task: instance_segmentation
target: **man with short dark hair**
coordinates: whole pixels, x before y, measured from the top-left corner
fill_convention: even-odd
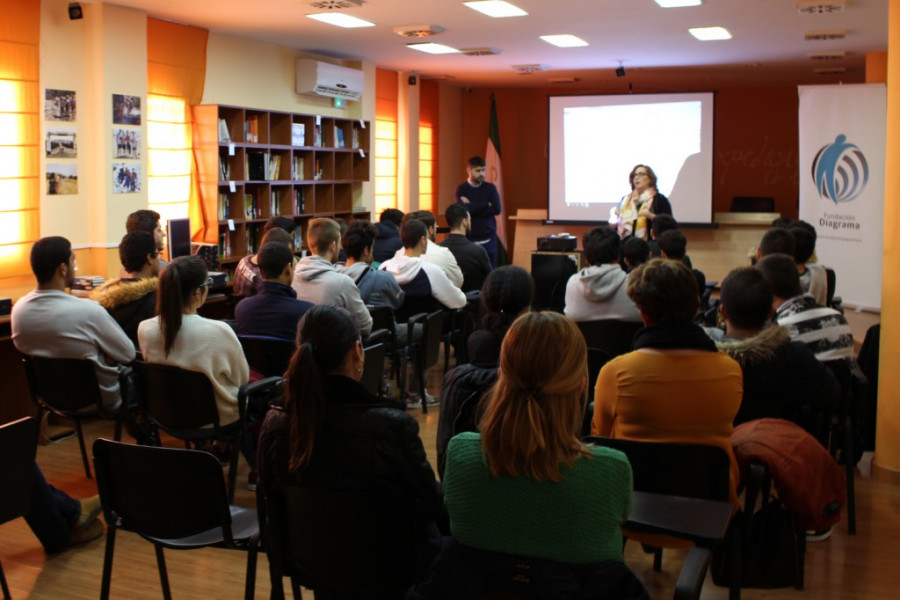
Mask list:
[[[457,203],[462,203],[468,211],[472,218],[472,226],[471,237],[473,242],[484,247],[491,261],[492,268],[497,266],[497,254],[498,246],[495,215],[501,215],[502,209],[501,200],[496,186],[492,183],[485,181],[486,164],[483,158],[479,156],[472,156],[467,162],[467,179],[457,187],[455,195]]]
[[[750,266],[732,270],[722,282],[720,297],[720,311],[726,326],[726,339],[716,343],[718,348],[736,360],[741,366],[743,374],[743,398],[734,425],[760,418],[779,418],[793,421],[814,435],[819,434],[815,427],[823,425],[839,400],[840,387],[831,371],[821,363],[803,343],[791,340],[787,328],[770,322],[773,311],[773,293],[770,285],[761,271]]]
[[[827,275],[824,267],[818,263],[810,262],[815,252],[815,247],[817,239],[817,233],[814,227],[803,220],[796,222],[788,229],[794,239],[794,259],[798,270],[802,290],[815,298],[816,302],[824,306],[827,302]]]
[[[851,329],[842,314],[834,309],[818,305],[813,297],[802,292],[796,265],[792,256],[784,254],[777,253],[762,257],[756,265],[772,287],[775,318],[778,324],[784,326],[788,329],[791,339],[805,343],[819,361],[842,359],[853,359],[853,338]],[[790,235],[789,231],[781,230]]]
[[[445,215],[450,230],[449,234],[439,245],[448,249],[454,256],[463,274],[464,279],[461,288],[464,293],[476,290],[480,290],[487,276],[491,270],[491,263],[485,248],[467,239],[471,229],[471,217],[463,204],[450,204],[447,209]]]
[[[660,234],[657,240],[662,258],[677,260],[685,264],[693,273],[697,280],[698,290],[702,298],[704,292],[706,288],[706,281],[705,274],[701,271],[694,269],[687,259],[686,249],[687,243],[686,238],[682,232],[676,229],[671,229]],[[701,306],[701,309],[705,310],[706,306]]]
[[[261,281],[257,294],[243,299],[235,306],[235,328],[238,335],[266,336],[285,339],[293,341],[296,337],[299,320],[313,304],[297,299],[297,292],[290,286],[293,279],[293,254],[289,246],[280,242],[268,242],[262,246],[257,256]]]
[[[360,296],[359,290],[353,281],[347,275],[338,272],[335,266],[340,252],[340,226],[337,221],[327,218],[317,218],[310,221],[307,232],[307,246],[312,254],[301,259],[296,265],[291,286],[297,293],[297,298],[317,305],[321,304],[343,307],[353,315],[359,324],[362,335],[366,335],[371,332],[372,318]]]
[[[373,254],[373,262],[380,264],[380,263],[393,257],[396,252],[402,248],[402,243],[400,239],[399,230],[405,213],[395,208],[388,208],[383,211],[380,216],[379,222],[375,224],[378,232],[374,243]]]
[[[368,306],[387,306],[394,310],[400,307],[404,298],[404,294],[396,280],[390,273],[374,269],[370,265],[373,258],[373,247],[378,233],[375,225],[367,221],[357,220],[350,225],[342,239],[343,248],[347,256],[346,263],[337,265],[338,271],[349,276],[357,286],[363,301]]]
[[[426,240],[427,244],[426,251],[420,258],[440,267],[455,286],[461,289],[464,279],[463,274],[452,252],[448,249],[435,243],[436,235],[436,219],[434,214],[427,210],[418,210],[406,214],[403,218],[403,224],[412,219],[420,221],[425,225],[427,233]],[[394,255],[405,253],[405,246]]]
[[[766,232],[761,240],[757,250],[756,258],[758,259],[771,254],[783,254],[793,256],[794,252],[794,239],[790,232],[787,228],[779,227],[773,227]]]
[[[650,256],[650,248],[647,241],[638,237],[633,236],[624,240],[622,256],[627,272],[631,271],[649,260]],[[659,216],[654,222],[658,221]]]
[[[64,290],[72,285],[76,268],[75,255],[68,240],[58,236],[40,238],[33,246],[30,257],[32,270],[37,281],[37,288],[16,302],[12,310],[12,340],[18,350],[27,355],[51,358],[87,359],[94,364],[104,406],[110,412],[118,412],[122,403],[118,379],[123,366],[133,361],[136,353],[134,345],[115,320],[96,302],[71,296]]]
[[[156,310],[159,267],[159,259],[155,241],[152,235],[142,230],[136,230],[125,235],[120,242],[119,251],[120,261],[126,276],[105,283],[91,293],[90,297],[106,309],[132,341],[136,349],[138,347],[137,330],[139,323],[156,315]]]
[[[564,314],[575,322],[608,319],[637,322],[641,319],[637,308],[627,294],[627,275],[618,264],[620,239],[616,230],[606,225],[589,230],[583,237],[584,256],[589,266],[572,275],[567,281]]]

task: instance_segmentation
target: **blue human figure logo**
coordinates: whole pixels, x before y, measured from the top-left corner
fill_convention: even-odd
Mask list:
[[[834,143],[827,145],[820,149],[813,161],[812,175],[819,195],[832,201],[836,204],[853,200],[861,194],[867,183],[868,177],[868,166],[867,161],[861,150],[855,145],[847,142],[847,136],[843,134],[837,134]]]

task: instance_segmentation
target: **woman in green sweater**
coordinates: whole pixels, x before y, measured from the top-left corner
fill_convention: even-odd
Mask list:
[[[578,565],[597,563],[611,559],[623,561],[621,527],[630,511],[632,498],[632,473],[626,457],[620,451],[583,445],[578,436],[584,412],[583,394],[587,381],[586,344],[575,324],[556,312],[526,313],[515,321],[502,342],[498,380],[488,399],[479,427],[480,433],[460,433],[449,442],[443,485],[453,539],[466,547]]]

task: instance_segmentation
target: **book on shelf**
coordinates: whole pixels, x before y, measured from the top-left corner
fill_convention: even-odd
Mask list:
[[[218,193],[218,219],[223,220],[228,219],[230,214],[230,199],[227,193]]]
[[[322,171],[320,161],[319,159],[316,159],[315,164],[315,172],[314,179],[317,180],[321,180],[322,178]]]
[[[335,128],[335,132],[336,148],[345,148],[344,130],[340,126],[336,125]]]
[[[246,118],[245,123],[245,138],[248,143],[259,143],[259,117],[256,115],[251,115]]]
[[[292,179],[297,180],[305,180],[305,158],[301,156],[294,156],[293,159],[292,175]]]
[[[230,142],[231,140],[227,122],[224,118],[218,118],[218,137],[220,142]]]
[[[274,189],[271,192],[270,199],[269,216],[276,216],[279,214],[281,191],[282,190]]]
[[[294,214],[305,214],[305,199],[306,187],[301,187],[299,188],[294,188],[293,192],[293,196]]]
[[[352,130],[352,148],[354,149],[358,149],[359,147],[359,137],[358,130],[354,127]]]
[[[260,210],[258,200],[256,196],[250,193],[244,193],[244,215],[246,219],[255,219],[260,218]]]
[[[320,124],[315,124],[315,139],[314,146],[318,147],[322,146],[322,128]]]
[[[219,181],[225,181],[230,180],[230,165],[226,156],[220,154],[219,159]]]
[[[270,157],[267,153],[266,158],[268,159],[267,172],[267,180],[277,180],[280,171],[281,161],[281,155],[275,155]]]
[[[228,231],[224,231],[219,233],[219,245],[218,243],[220,257],[223,258],[230,256],[231,254],[230,237]]]
[[[292,123],[292,146],[305,146],[305,123]]]
[[[293,232],[294,242],[294,248],[298,250],[302,248],[302,241],[301,228],[297,227]]]
[[[247,180],[252,181],[261,181],[266,180],[268,158],[268,154],[260,152],[246,152],[247,164]]]

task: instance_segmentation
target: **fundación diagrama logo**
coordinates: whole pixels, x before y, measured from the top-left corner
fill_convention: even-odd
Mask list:
[[[838,134],[835,139],[834,143],[823,146],[816,155],[812,163],[812,177],[820,197],[832,201],[836,204],[849,202],[857,198],[864,190],[868,181],[869,173],[868,163],[862,151],[855,145],[847,142],[847,136],[843,134]]]

